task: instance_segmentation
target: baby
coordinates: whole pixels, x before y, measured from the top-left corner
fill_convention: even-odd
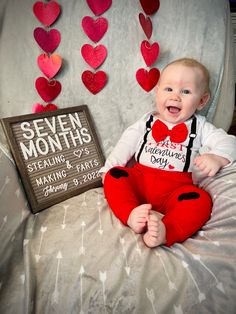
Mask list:
[[[234,160],[236,155],[236,138],[206,121],[205,117],[195,113],[206,105],[210,98],[208,70],[200,63],[194,59],[184,58],[175,61],[169,64],[163,69],[157,86],[156,97],[156,111],[146,114],[139,120],[125,131],[103,167],[100,171],[103,175],[104,183],[104,192],[109,205],[114,213],[124,224],[129,226],[136,233],[142,233],[145,244],[149,247],[155,247],[163,244],[169,246],[177,242],[182,242],[191,236],[201,228],[210,217],[212,208],[212,200],[208,193],[193,184],[192,177],[193,167],[197,167],[204,176],[214,176],[221,168],[231,164]],[[131,168],[125,166],[135,156],[136,164]],[[207,148],[207,152],[199,155],[199,149],[203,146]]]

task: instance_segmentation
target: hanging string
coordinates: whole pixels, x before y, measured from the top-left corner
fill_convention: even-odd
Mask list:
[[[104,45],[100,44],[96,46],[86,43],[81,48],[81,54],[86,63],[93,69],[93,71],[89,70],[84,71],[81,76],[82,81],[85,86],[91,93],[95,95],[103,89],[107,83],[108,78],[106,72],[101,70],[97,70],[104,62],[107,56],[107,49]],[[112,4],[112,0],[86,0],[87,3],[91,11],[94,13],[95,17],[88,16],[84,16],[82,20],[82,28],[84,32],[93,43],[98,43],[104,36],[108,29],[108,20],[103,17],[96,17],[99,16],[109,9]]]
[[[44,52],[38,56],[37,60],[37,64],[39,68],[45,77],[38,77],[35,82],[35,87],[39,95],[46,104],[36,103],[32,108],[33,113],[46,111],[53,110],[57,110],[57,105],[50,103],[61,93],[62,87],[59,81],[55,80],[55,76],[57,75],[61,68],[62,64],[62,59],[60,55],[53,52],[58,48],[61,40],[61,35],[60,31],[55,28],[51,29],[51,26],[56,22],[59,17],[61,12],[61,8],[59,4],[55,1],[51,0],[52,1],[47,1],[47,3],[40,1],[35,2],[33,6],[33,12],[35,16],[38,20],[44,27],[36,27],[33,32],[34,38],[38,45],[41,49]]]
[[[155,64],[158,58],[160,49],[158,42],[151,42],[151,38],[153,30],[152,21],[150,15],[155,14],[158,10],[160,6],[160,0],[140,0],[140,3],[145,14],[139,12],[139,22],[148,40],[144,40],[141,42],[140,49],[141,54],[148,69],[142,68],[138,69],[136,73],[136,79],[138,83],[146,92],[150,92],[156,85],[160,77],[160,73],[159,69],[155,67],[151,68],[150,67]]]

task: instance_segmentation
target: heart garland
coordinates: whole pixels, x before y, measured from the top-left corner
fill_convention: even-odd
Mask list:
[[[60,7],[58,3],[54,1],[50,1],[48,4],[38,1],[40,2],[36,2],[33,6],[33,11],[36,17],[44,26],[48,27],[52,25],[57,19],[60,14]]]
[[[106,84],[107,80],[107,76],[105,72],[103,71],[99,71],[94,73],[88,70],[87,70],[82,73],[82,80],[87,89],[94,95],[101,91]]]
[[[155,63],[158,58],[160,49],[158,42],[150,43],[149,41],[152,35],[153,28],[152,27],[152,21],[150,17],[146,16],[142,13],[139,13],[139,21],[142,28],[148,40],[144,40],[141,42],[140,49],[143,58],[147,66],[147,67],[151,67]],[[160,76],[160,72],[158,68],[153,68],[149,70],[143,68],[139,68],[136,73],[136,79],[138,83],[146,92],[150,92],[156,85],[158,81]],[[160,0],[140,0],[140,3],[144,11],[147,15],[151,15],[157,12],[160,6]]]
[[[44,54],[39,55],[37,61],[38,66],[44,75],[50,79],[52,79],[59,71],[61,67],[62,63],[62,57],[57,54],[53,54],[49,56],[47,54],[43,53]]]
[[[40,48],[44,51],[48,53],[51,53],[59,46],[61,38],[60,32],[56,29],[51,29],[50,31],[46,31],[46,30],[40,27],[36,27],[34,31],[34,37]]]
[[[84,32],[93,43],[98,43],[103,37],[107,31],[108,27],[108,23],[107,19],[103,17],[93,18],[89,16],[84,16],[81,25]],[[104,45],[100,44],[95,47],[89,44],[84,44],[81,48],[81,54],[86,63],[95,70],[99,68],[104,62],[107,56],[107,49]],[[81,76],[82,81],[86,88],[94,95],[100,92],[105,86],[108,80],[107,75],[104,71],[91,72],[90,70],[85,70]],[[102,14],[110,8],[112,4],[112,0],[86,0],[89,8],[97,17]]]
[[[33,105],[32,110],[33,113],[45,112],[53,110],[57,110],[57,106],[53,104],[48,104],[45,106],[41,105],[43,104],[37,103]]]
[[[105,61],[107,54],[107,50],[105,46],[103,45],[99,45],[94,48],[93,46],[89,44],[84,44],[81,49],[81,53],[84,59],[92,68],[96,69],[100,66],[101,66],[104,61]]]
[[[57,20],[60,15],[61,11],[60,5],[55,1],[52,0],[47,3],[39,1],[35,2],[33,6],[33,12],[36,17],[39,21],[45,27],[35,27],[33,34],[34,38],[38,45],[44,52],[38,56],[37,61],[38,66],[41,71],[47,78],[43,77],[38,77],[35,82],[35,87],[39,95],[44,102],[50,102],[54,100],[60,93],[62,88],[60,82],[54,79],[60,70],[62,65],[62,59],[60,55],[56,54],[52,54],[58,47],[61,40],[61,36],[60,32],[56,29],[47,29]],[[57,105],[50,103],[45,106],[37,102],[32,108],[32,113],[48,111],[57,109]]]
[[[142,68],[136,72],[136,78],[140,86],[147,92],[151,91],[156,85],[159,79],[160,75],[160,73],[158,69],[157,68],[153,68],[149,70],[149,71]]]
[[[89,16],[85,16],[82,20],[82,27],[85,33],[90,39],[92,41],[95,43],[96,43],[103,37],[106,32],[108,28],[108,22],[106,18],[100,17],[94,20],[93,18]]]
[[[55,80],[48,80],[44,77],[40,77],[36,79],[35,86],[38,93],[42,99],[46,102],[50,102],[56,98],[60,93],[61,91],[61,85],[59,81]]]
[[[154,64],[158,57],[159,53],[159,46],[157,42],[155,42],[152,44],[151,45],[148,41],[144,40],[141,44],[141,52],[145,62],[148,67],[149,67]]]
[[[152,15],[159,9],[160,5],[160,1],[158,0],[140,0],[141,5],[144,11],[147,15]]]
[[[109,9],[112,3],[112,0],[87,0],[87,3],[92,12],[97,16],[102,14]]]

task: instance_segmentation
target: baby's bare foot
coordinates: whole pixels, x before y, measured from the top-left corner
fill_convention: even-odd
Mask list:
[[[151,209],[151,205],[149,204],[143,204],[133,209],[129,217],[127,223],[129,227],[136,233],[142,233],[146,230],[149,213]]]
[[[158,246],[165,243],[166,241],[166,229],[164,224],[161,219],[161,217],[157,212],[153,211],[151,211],[149,217],[147,225],[147,232],[144,234],[143,239],[145,244],[150,248]]]

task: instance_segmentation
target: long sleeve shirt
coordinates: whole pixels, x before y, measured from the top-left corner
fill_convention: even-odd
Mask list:
[[[171,171],[177,171],[192,172],[193,168],[193,160],[201,151],[217,155],[225,158],[229,160],[230,164],[236,159],[236,139],[233,135],[229,135],[222,129],[217,128],[207,121],[205,117],[196,114],[185,122],[188,130],[188,136],[182,143],[176,143],[171,141],[169,135],[162,141],[156,142],[153,136],[152,128],[156,121],[160,119],[156,116],[154,112],[149,112],[136,122],[125,130],[114,149],[108,157],[104,166],[100,169],[100,173],[105,173],[111,168],[115,166],[126,166],[132,157],[138,162],[146,166]],[[171,130],[175,125],[161,120]],[[193,120],[195,120],[195,129],[193,132]]]

